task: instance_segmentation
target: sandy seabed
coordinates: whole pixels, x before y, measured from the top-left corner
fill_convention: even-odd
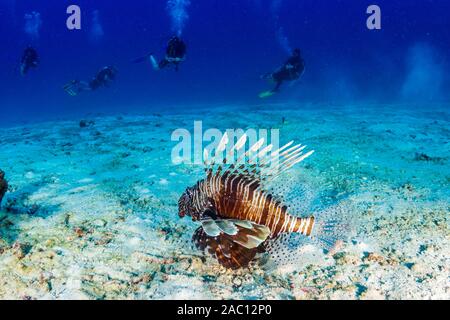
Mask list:
[[[10,186],[0,209],[0,299],[352,299],[450,299],[450,234],[449,225],[450,203],[450,114],[448,107],[369,106],[273,105],[248,108],[238,106],[137,116],[128,115],[91,117],[95,124],[80,128],[79,120],[65,120],[0,128],[0,168],[5,171]],[[194,120],[202,120],[204,128],[280,128],[282,142],[294,139],[316,150],[314,155],[290,171],[289,178],[308,188],[308,201],[324,206],[338,201],[344,203],[354,223],[354,232],[349,240],[335,252],[306,258],[305,247],[299,245],[295,252],[298,259],[285,265],[279,264],[269,270],[257,264],[238,271],[227,270],[192,246],[191,237],[197,225],[188,219],[180,219],[177,214],[177,201],[184,189],[203,177],[201,166],[171,164],[171,152],[175,143],[171,141],[171,132],[177,128],[192,129]]]

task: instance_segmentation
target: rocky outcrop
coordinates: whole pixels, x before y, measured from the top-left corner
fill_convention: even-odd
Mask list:
[[[7,190],[8,186],[6,179],[4,178],[5,174],[1,169],[0,172],[0,206],[3,198],[3,197]]]

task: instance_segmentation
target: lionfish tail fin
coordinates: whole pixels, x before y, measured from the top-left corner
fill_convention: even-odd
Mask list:
[[[350,219],[344,213],[344,209],[341,204],[326,209],[318,213],[315,220],[314,226],[310,235],[314,242],[327,253],[335,251],[344,241],[348,239],[351,233],[351,228],[352,224]]]

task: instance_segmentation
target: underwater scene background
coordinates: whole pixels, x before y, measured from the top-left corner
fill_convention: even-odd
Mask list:
[[[8,184],[0,208],[0,299],[416,299],[449,299],[450,128],[449,124],[450,74],[450,1],[400,1],[252,0],[214,1],[206,0],[64,1],[0,0],[0,167]],[[257,263],[236,271],[223,268],[214,258],[196,249],[191,238],[199,223],[178,216],[178,201],[184,190],[204,177],[203,165],[173,163],[171,134],[180,127],[193,132],[194,121],[202,121],[203,128],[279,129],[282,144],[292,140],[305,144],[316,153],[275,181],[286,190],[284,196],[301,205],[306,214],[340,206],[351,225],[347,238],[337,250],[327,253],[301,238],[285,244],[290,257],[265,265]],[[283,84],[279,92],[263,100],[257,94],[273,87],[260,77],[282,65],[294,48],[300,48],[306,69],[299,81]],[[168,39],[176,33],[187,43],[187,54],[178,71],[169,68],[155,72],[149,61],[134,64],[132,60],[150,53],[163,59]],[[108,64],[117,68],[117,77],[106,87],[72,96],[62,89],[72,79],[88,80]],[[24,76],[19,72],[22,53],[30,45],[39,53],[39,65]],[[373,3],[381,7],[381,30],[368,30],[366,8]],[[75,4],[81,8],[81,30],[67,30],[67,6]],[[0,173],[0,198],[5,184]]]
[[[111,3],[105,0],[87,1],[62,1],[2,0],[0,10],[0,27],[2,31],[0,82],[1,105],[15,110],[2,113],[2,123],[11,119],[31,120],[35,117],[62,116],[87,112],[140,111],[153,108],[180,109],[182,105],[211,105],[227,103],[260,103],[256,94],[267,86],[258,76],[279,66],[295,46],[301,49],[307,68],[300,86],[276,98],[281,101],[321,102],[366,101],[375,102],[410,101],[445,101],[449,94],[448,55],[450,34],[447,15],[450,5],[447,1],[377,1],[382,10],[382,30],[369,31],[366,26],[368,4],[351,1],[283,1],[279,0],[209,1],[193,1],[187,6],[182,35],[188,45],[187,60],[179,73],[151,73],[150,66],[134,65],[129,61],[150,51],[161,57],[173,29],[166,1],[140,1]],[[117,85],[96,94],[72,99],[60,88],[70,79],[89,78],[103,66],[112,64],[118,68]],[[29,43],[37,49],[41,57],[39,72],[32,73],[24,80],[16,70],[23,50]],[[66,25],[66,7],[76,3],[81,7],[82,21],[81,30],[67,30]],[[25,32],[25,15],[34,11],[40,14],[41,25],[36,32]]]

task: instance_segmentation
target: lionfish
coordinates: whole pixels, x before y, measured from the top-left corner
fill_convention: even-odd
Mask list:
[[[197,248],[214,256],[220,264],[227,268],[236,269],[247,267],[257,254],[267,252],[269,248],[268,243],[286,234],[293,233],[298,233],[307,237],[315,237],[327,247],[332,247],[336,241],[334,230],[336,221],[321,222],[317,221],[315,216],[299,217],[300,212],[291,212],[288,206],[284,204],[280,197],[270,193],[265,187],[268,183],[293,166],[312,155],[314,150],[304,153],[305,146],[292,141],[273,152],[273,145],[264,146],[264,139],[258,140],[238,161],[228,165],[226,157],[219,160],[217,155],[223,153],[230,140],[226,133],[218,145],[215,156],[210,160],[208,150],[204,152],[206,178],[198,181],[194,186],[187,188],[179,200],[179,217],[189,216],[195,221],[199,221],[202,225],[196,229],[192,238]],[[246,143],[248,137],[244,134],[229,151],[229,155],[242,149]],[[259,159],[257,163],[249,160]],[[248,159],[242,163],[243,158]]]

